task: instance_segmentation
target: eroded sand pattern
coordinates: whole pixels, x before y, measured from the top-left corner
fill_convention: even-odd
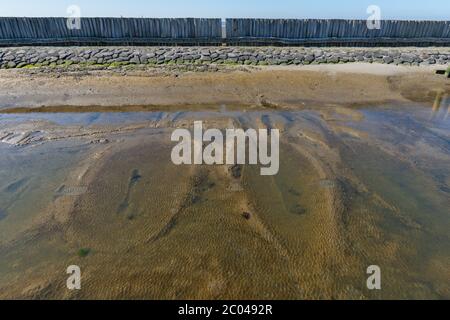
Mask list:
[[[385,297],[438,298],[448,297],[448,248],[449,122],[443,119],[429,120],[432,110],[417,106],[393,111],[390,107],[363,109],[324,108],[319,110],[287,111],[256,110],[251,112],[225,111],[146,114],[149,120],[118,126],[110,124],[109,114],[97,114],[97,124],[83,125],[89,115],[78,124],[62,121],[67,115],[48,115],[47,132],[40,130],[42,116],[11,117],[15,129],[28,126],[41,133],[39,137],[15,148],[5,144],[1,155],[2,171],[2,198],[1,297],[68,298],[367,298]],[[236,175],[226,166],[175,167],[170,160],[170,128],[185,127],[200,115],[210,127],[225,128],[231,122],[244,128],[257,128],[269,124],[282,131],[281,170],[276,177],[260,177],[258,167],[244,166]],[[377,297],[365,289],[365,266],[376,263],[384,267],[385,289]],[[84,271],[83,290],[73,297],[65,288],[65,266],[79,264]],[[408,120],[397,119],[392,125],[378,119],[410,112]],[[404,129],[423,132],[419,138],[403,137]],[[87,257],[77,256],[80,248],[90,248]],[[5,120],[2,130],[6,132],[9,126]],[[31,158],[34,162],[29,164],[21,162]]]
[[[114,112],[84,108],[78,114],[71,108],[55,113],[3,113],[0,120],[0,298],[73,299],[345,299],[450,298],[450,215],[450,98],[443,93],[429,95],[419,102],[397,102],[359,106],[317,104],[286,108],[265,104],[256,107],[223,105],[204,107],[176,107],[161,111],[126,112],[117,107]],[[170,136],[174,128],[192,128],[195,120],[202,120],[206,128],[275,128],[281,131],[280,172],[275,176],[261,176],[259,166],[176,166],[172,164]],[[82,269],[82,291],[69,291],[66,287],[66,267],[77,264]],[[378,264],[382,268],[383,290],[368,291],[366,268]]]

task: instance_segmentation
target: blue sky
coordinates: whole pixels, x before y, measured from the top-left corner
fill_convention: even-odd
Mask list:
[[[425,19],[450,20],[450,0],[12,0],[0,0],[0,16],[66,16],[66,8],[70,5],[78,5],[81,9],[82,16],[142,17],[215,17],[222,18],[231,17],[276,18],[359,18],[363,19],[367,18],[366,9],[371,4],[378,5],[382,11],[382,19]]]

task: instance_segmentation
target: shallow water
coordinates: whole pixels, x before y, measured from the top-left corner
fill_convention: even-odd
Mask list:
[[[449,101],[444,99],[437,104],[386,105],[355,108],[336,106],[281,110],[227,106],[148,112],[29,113],[0,115],[0,261],[0,297],[19,298],[53,298],[256,299],[311,299],[450,298],[449,274],[450,266],[450,126]],[[209,128],[276,128],[281,130],[280,172],[274,177],[261,176],[258,166],[176,166],[172,164],[170,135],[175,128],[192,128],[194,120],[201,120]],[[73,264],[80,265],[83,275],[82,290],[75,293],[66,289],[66,267]],[[382,291],[368,291],[366,268],[376,264],[382,269]]]

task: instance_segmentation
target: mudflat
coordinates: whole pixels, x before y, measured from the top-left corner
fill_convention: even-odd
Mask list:
[[[434,74],[435,67],[413,67],[360,63],[336,65],[244,67],[225,67],[213,72],[184,72],[176,68],[156,67],[141,69],[136,68],[115,70],[65,71],[23,69],[0,70],[0,108],[32,107],[87,106],[134,106],[134,110],[141,110],[146,107],[182,105],[219,104],[302,106],[306,102],[329,103],[369,103],[389,101],[423,100],[428,98],[431,90],[449,90],[449,84],[443,77]]]
[[[213,72],[187,72],[154,68],[147,70],[48,72],[33,70],[0,70],[0,298],[67,299],[449,299],[450,219],[450,81],[427,68],[351,64],[331,66],[226,68]],[[208,128],[275,128],[280,130],[280,172],[274,176],[261,176],[259,166],[196,165],[178,167],[171,162],[171,133],[178,128],[192,129],[198,119]],[[71,265],[81,266],[83,290],[71,291],[66,288],[66,268]],[[376,264],[382,269],[382,290],[368,290],[366,268]]]

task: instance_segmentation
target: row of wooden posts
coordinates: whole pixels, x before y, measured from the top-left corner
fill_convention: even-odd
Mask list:
[[[0,45],[31,45],[122,44],[144,45],[159,44],[177,45],[190,44],[213,45],[227,44],[268,45],[450,45],[450,21],[410,21],[382,20],[378,28],[369,27],[366,20],[312,19],[212,19],[190,18],[40,18],[0,17]]]

